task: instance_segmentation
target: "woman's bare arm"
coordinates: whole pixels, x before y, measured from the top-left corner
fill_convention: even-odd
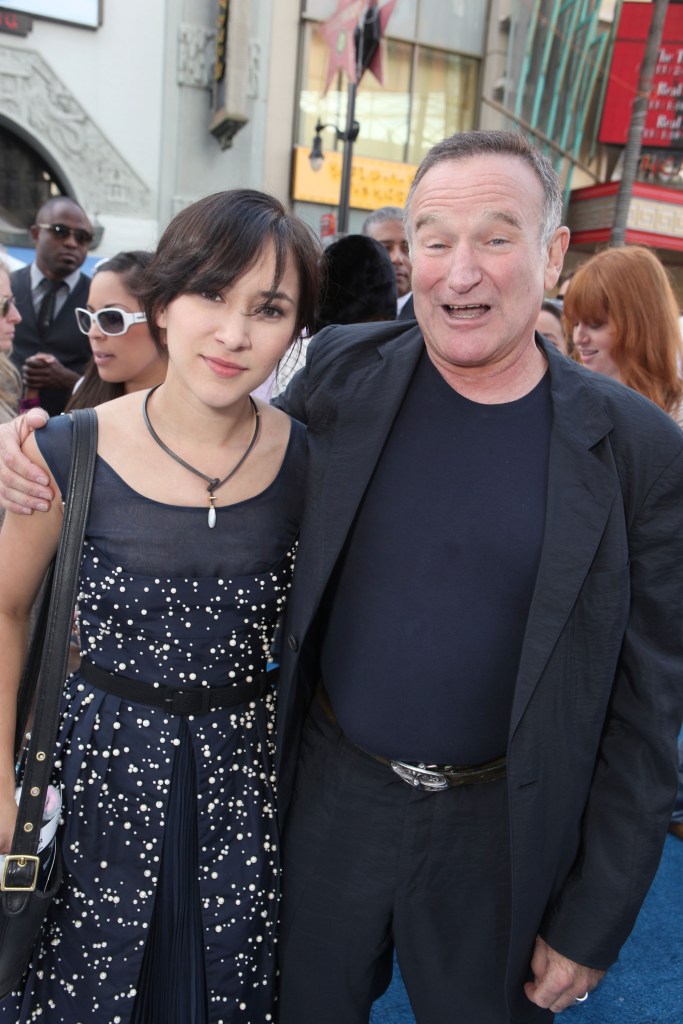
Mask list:
[[[63,516],[61,500],[55,500],[47,515],[34,517],[6,515],[0,531],[0,650],[2,654],[0,661],[0,853],[9,851],[16,817],[14,766],[14,749],[17,690],[27,650],[30,615],[48,566],[57,549]],[[48,481],[58,499],[59,492],[38,449],[35,439],[31,437],[25,442],[23,457],[31,460]]]

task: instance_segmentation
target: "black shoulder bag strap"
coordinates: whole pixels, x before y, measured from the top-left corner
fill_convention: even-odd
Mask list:
[[[37,851],[47,790],[52,772],[61,698],[66,677],[73,613],[78,590],[79,572],[97,450],[97,417],[93,409],[73,411],[73,437],[71,463],[60,539],[57,554],[47,578],[41,610],[19,689],[17,713],[17,750],[23,740],[35,689],[36,695],[34,716],[30,739],[26,753],[21,795],[11,852],[6,858],[4,892],[7,909],[12,913],[20,913],[36,882],[38,866]]]

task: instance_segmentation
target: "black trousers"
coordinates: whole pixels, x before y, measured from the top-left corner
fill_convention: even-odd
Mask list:
[[[372,1003],[390,984],[394,949],[418,1024],[510,1024],[503,993],[509,935],[510,869],[505,780],[429,793],[414,790],[386,767],[354,747],[315,702],[306,724],[294,798],[284,832],[283,902],[279,943],[281,978],[278,1024],[367,1024]]]

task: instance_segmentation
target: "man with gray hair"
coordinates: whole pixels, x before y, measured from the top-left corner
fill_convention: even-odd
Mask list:
[[[397,318],[414,320],[414,313],[411,288],[411,273],[412,269],[408,243],[405,236],[403,220],[403,209],[395,206],[384,206],[370,214],[363,223],[361,233],[379,242],[388,252],[396,275],[397,297]]]
[[[330,327],[310,344],[306,366],[277,402],[309,426],[310,483],[288,613],[279,698],[280,807],[284,822],[280,1024],[367,1024],[372,1002],[389,984],[394,950],[418,1024],[539,1024],[588,997],[628,936],[656,870],[675,798],[683,668],[683,434],[670,418],[633,391],[573,364],[533,331],[544,294],[558,279],[568,241],[559,182],[549,162],[519,136],[504,132],[469,132],[436,145],[419,167],[406,206],[416,324]]]

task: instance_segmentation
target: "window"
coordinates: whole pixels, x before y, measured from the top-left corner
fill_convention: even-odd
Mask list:
[[[353,149],[356,155],[417,164],[433,144],[454,132],[471,128],[474,123],[479,64],[476,58],[388,38],[383,41],[383,86],[369,71],[365,73],[356,94],[355,117],[362,127]],[[329,56],[328,44],[310,21],[305,26],[297,144],[310,146],[317,120],[345,130],[349,81],[341,72],[322,96]],[[337,146],[333,131],[324,134],[324,148],[330,150]]]
[[[45,201],[55,195],[66,194],[64,184],[39,154],[35,152],[29,144],[5,127],[0,127],[0,218],[6,226],[2,239],[7,244],[24,244],[23,236],[34,220],[36,212]]]

